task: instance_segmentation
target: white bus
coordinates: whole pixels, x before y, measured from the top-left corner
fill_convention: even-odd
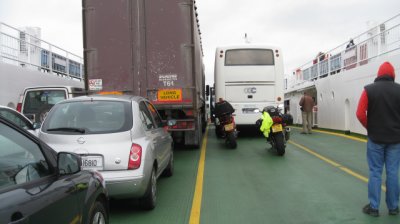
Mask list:
[[[284,72],[282,54],[281,49],[273,46],[259,45],[255,45],[245,44],[247,45],[219,47],[216,49],[214,78],[215,92],[215,100],[217,101],[221,98],[229,102],[235,108],[235,121],[237,125],[253,125],[260,116],[256,109],[261,110],[265,107],[270,105],[277,106],[279,105],[283,107],[284,97],[283,85],[284,81]]]

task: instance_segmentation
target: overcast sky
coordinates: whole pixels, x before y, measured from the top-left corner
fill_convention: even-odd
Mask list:
[[[244,43],[244,36],[246,32],[252,43],[264,43],[276,45],[282,48],[286,73],[290,73],[295,68],[311,60],[320,51],[327,51],[336,47],[353,37],[367,30],[367,22],[382,22],[400,13],[400,0],[245,0],[196,0],[198,9],[204,54],[204,60],[206,68],[206,82],[210,85],[213,81],[214,55],[216,46]],[[81,0],[0,0],[0,21],[9,25],[16,27],[32,26],[41,28],[42,39],[61,47],[76,54],[81,55],[83,50],[82,37],[82,17]],[[182,1],[180,0],[165,0],[169,1]]]

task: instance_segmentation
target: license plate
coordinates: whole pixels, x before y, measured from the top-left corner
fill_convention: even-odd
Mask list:
[[[102,170],[103,168],[103,160],[101,156],[82,156],[82,169],[89,169]]]
[[[224,128],[225,131],[230,131],[234,129],[234,127],[233,123],[232,123],[225,125]]]
[[[283,128],[282,130],[282,125],[280,124],[274,124],[272,127],[272,131],[273,133],[278,132],[282,132]]]

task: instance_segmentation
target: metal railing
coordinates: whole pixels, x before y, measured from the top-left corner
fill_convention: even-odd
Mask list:
[[[349,45],[349,42],[344,43],[333,49],[325,53],[320,53],[317,57],[296,69],[293,73],[295,74],[287,76],[287,89],[295,88],[297,86],[306,82],[312,81],[332,75],[338,74],[344,71],[347,71],[366,64],[378,57],[385,54],[389,54],[399,50],[400,48],[400,13],[381,24],[370,29],[354,38],[353,37],[354,44],[353,46]]]
[[[6,24],[0,22],[0,63],[6,63],[43,72],[55,74],[55,75],[68,77],[72,79],[77,79],[83,81],[84,77],[83,71],[83,58],[77,55],[44,41],[25,31],[20,30]]]

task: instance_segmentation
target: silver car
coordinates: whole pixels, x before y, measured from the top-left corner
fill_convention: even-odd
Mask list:
[[[95,95],[74,98],[63,101],[55,105],[47,116],[39,132],[39,138],[58,151],[74,152],[82,156],[82,169],[93,169],[99,171],[105,179],[107,189],[111,198],[140,198],[141,206],[146,209],[153,209],[156,204],[156,189],[157,178],[162,174],[172,177],[174,161],[173,157],[172,138],[168,132],[166,126],[154,106],[146,99],[138,96],[120,95],[111,95],[105,96]]]

